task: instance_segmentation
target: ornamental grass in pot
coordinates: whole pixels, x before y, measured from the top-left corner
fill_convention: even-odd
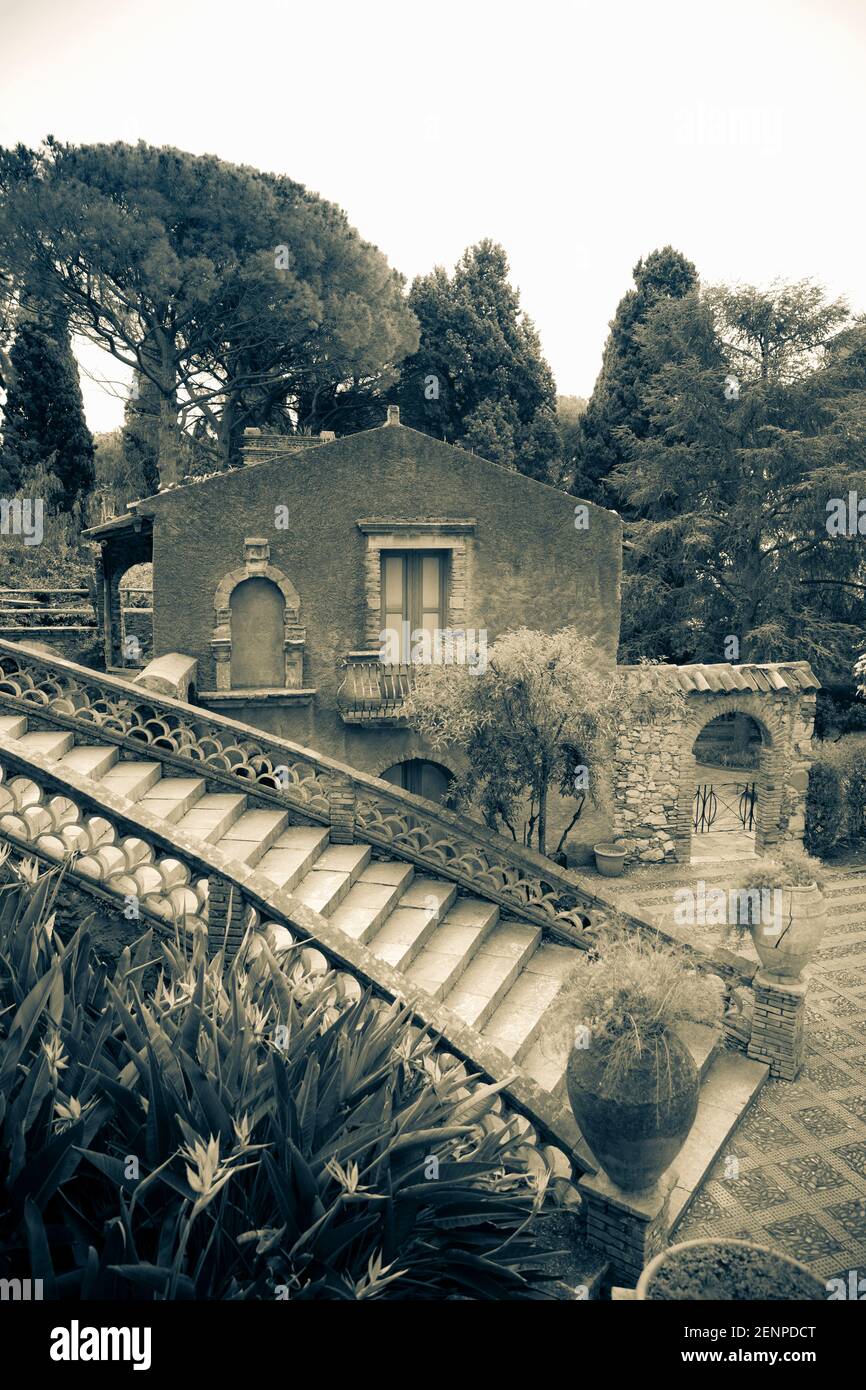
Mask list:
[[[619,928],[576,969],[566,995],[566,1007],[574,1038],[566,1073],[569,1100],[578,1125],[598,1161],[612,1181],[627,1192],[649,1190],[677,1156],[694,1122],[701,1080],[691,1054],[675,1030],[678,1023],[693,1022],[720,1029],[724,988],[719,978],[695,969],[684,953],[668,945],[658,935]]]
[[[823,868],[820,861],[800,850],[788,849],[759,862],[749,873],[748,908],[745,922],[739,917],[732,925],[740,932],[748,930],[765,973],[777,979],[796,981],[817,950],[827,926],[826,904],[823,895]]]
[[[748,1241],[717,1239],[698,1239],[676,1244],[658,1254],[644,1269],[636,1289],[636,1298],[640,1301],[822,1301],[826,1298],[826,1287],[807,1267],[790,1257]]]

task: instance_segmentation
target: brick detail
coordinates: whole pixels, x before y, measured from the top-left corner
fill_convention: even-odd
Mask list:
[[[221,949],[225,949],[227,960],[234,956],[243,938],[249,913],[247,905],[240,890],[224,878],[212,874],[208,881],[208,951],[211,955]]]
[[[330,817],[330,842],[341,844],[350,844],[354,842],[355,822],[355,794],[354,785],[350,779],[333,777],[328,793]]]
[[[804,1050],[804,1026],[808,981],[776,983],[761,971],[753,979],[754,998],[748,1056],[768,1065],[772,1076],[794,1081],[802,1066]]]
[[[581,1179],[578,1185],[585,1214],[585,1229],[587,1241],[605,1252],[611,1263],[611,1275],[617,1281],[632,1287],[636,1284],[645,1265],[667,1245],[671,1227],[670,1198],[677,1180],[677,1174],[668,1170],[654,1187],[645,1193],[625,1193],[601,1172]]]

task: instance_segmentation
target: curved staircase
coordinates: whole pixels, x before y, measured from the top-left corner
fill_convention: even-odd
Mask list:
[[[455,883],[415,871],[414,865],[395,859],[373,858],[370,844],[331,844],[329,828],[289,824],[289,811],[251,806],[246,792],[208,791],[206,776],[182,777],[156,759],[121,759],[119,747],[105,743],[76,743],[72,731],[29,727],[27,715],[0,715],[0,740],[23,758],[39,757],[61,774],[72,773],[89,780],[97,797],[101,790],[137,806],[186,837],[211,846],[231,864],[255,868],[271,882],[326,919],[471,1025],[548,1090],[556,1090],[564,1069],[563,1051],[546,1047],[541,1035],[547,1014],[576,960],[575,947],[544,940],[542,928],[531,922],[502,918],[498,905],[459,891]],[[123,897],[139,898],[165,918],[170,905],[179,914],[206,922],[207,880],[194,887],[176,882],[163,900],[156,891],[155,866],[128,861],[122,845],[90,863],[78,827],[55,834],[46,808],[39,817],[15,805],[15,785],[0,789],[0,833],[15,833],[52,859],[78,852],[78,873],[103,871],[99,879]]]
[[[559,1152],[560,1177],[594,1171],[595,1164],[564,1102],[564,1072],[569,1041],[562,988],[611,907],[586,889],[578,878],[474,822],[313,752],[207,711],[19,645],[0,641],[0,837],[48,862],[64,861],[74,880],[125,912],[169,931],[204,929],[213,948],[237,949],[249,928],[267,928],[273,942],[302,952],[308,969],[339,970],[387,998],[404,997],[420,1025],[437,1033],[450,1051],[502,1088],[503,1099]],[[687,1038],[703,1080],[703,1103],[675,1204],[682,1215],[714,1157],[760,1086],[766,1070],[742,1058],[715,1054],[699,1030]],[[131,920],[130,937],[142,927]]]

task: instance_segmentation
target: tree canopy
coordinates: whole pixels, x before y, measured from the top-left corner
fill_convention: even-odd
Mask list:
[[[646,376],[638,401],[646,428],[622,427],[617,436],[625,458],[610,476],[628,515],[622,642],[628,660],[645,653],[674,660],[776,660],[808,658],[826,679],[850,674],[864,619],[864,574],[858,546],[828,527],[828,504],[857,488],[866,496],[866,322],[852,321],[844,303],[828,300],[818,286],[804,282],[765,289],[724,287],[659,301],[635,333]]]
[[[666,246],[638,261],[633,271],[634,287],[628,291],[618,305],[605,346],[601,371],[586,409],[581,416],[574,441],[571,490],[577,495],[608,506],[615,505],[607,479],[613,470],[624,463],[626,456],[620,430],[625,429],[639,439],[647,432],[648,418],[642,399],[647,373],[641,346],[640,329],[655,306],[667,299],[678,299],[697,288],[697,273],[693,264],[671,246]]]
[[[451,276],[441,267],[413,281],[408,301],[420,324],[420,346],[403,363],[394,395],[406,424],[537,478],[547,479],[560,448],[554,379],[543,356],[536,328],[520,308],[519,294],[509,283],[509,265],[503,248],[487,238],[464,253]]]
[[[159,403],[158,458],[163,484],[177,479],[178,429],[202,428],[219,467],[232,461],[245,425],[264,425],[291,430],[319,421],[319,399],[331,402],[340,388],[368,381],[418,346],[418,330],[397,276],[380,252],[360,238],[341,211],[287,178],[147,143],[72,146],[49,139],[38,149],[0,150],[0,239],[4,269],[18,282],[63,305],[71,330],[98,344],[153,385]]]

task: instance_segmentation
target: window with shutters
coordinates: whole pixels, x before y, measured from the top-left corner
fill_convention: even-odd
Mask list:
[[[382,630],[390,635],[387,639],[391,652],[399,652],[399,662],[410,662],[415,634],[426,633],[431,637],[446,628],[447,598],[447,551],[440,549],[433,551],[384,551],[381,555]]]

